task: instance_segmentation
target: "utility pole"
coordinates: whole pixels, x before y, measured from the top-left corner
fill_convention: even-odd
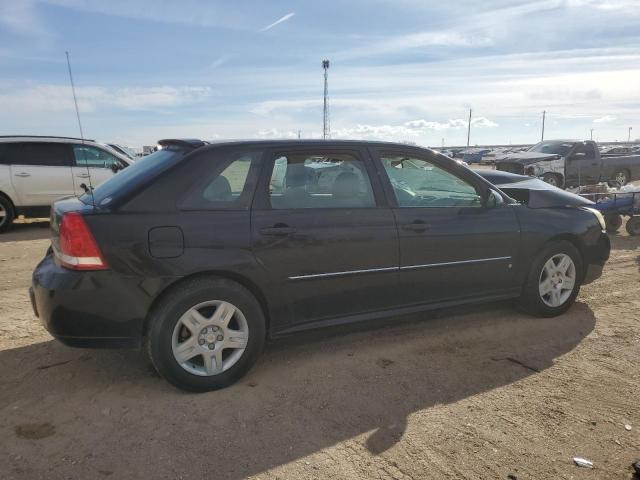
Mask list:
[[[326,139],[330,137],[329,109],[328,100],[328,71],[330,64],[329,59],[322,60],[322,65],[324,72],[324,90],[323,113],[323,139]]]
[[[544,139],[545,121],[546,115],[546,111],[545,109],[542,113],[542,126],[541,141],[545,140]]]
[[[471,123],[472,113],[472,109],[470,109],[469,114],[468,128],[467,143],[467,148],[469,147],[470,143],[470,135]]]
[[[594,129],[592,127],[590,130],[590,140],[593,140],[593,133]]]
[[[632,127],[628,127],[628,144],[631,140],[631,135]]]
[[[299,129],[297,134],[297,138],[300,139],[301,139],[301,130]]]

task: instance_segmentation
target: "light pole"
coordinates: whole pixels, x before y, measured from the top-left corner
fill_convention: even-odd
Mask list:
[[[630,142],[631,136],[632,127],[628,127],[628,142]]]
[[[468,128],[467,143],[467,148],[469,147],[470,143],[470,135],[471,123],[472,113],[472,109],[470,109],[469,114]]]
[[[541,113],[543,114],[542,119],[542,124],[541,141],[545,140],[544,139],[545,122],[546,114],[546,110],[545,110]]]
[[[593,140],[593,133],[594,129],[592,127],[590,130],[590,140]]]

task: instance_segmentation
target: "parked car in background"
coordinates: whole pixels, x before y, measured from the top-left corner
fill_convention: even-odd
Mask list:
[[[607,182],[623,186],[629,182],[640,179],[640,155],[613,156],[603,158],[595,141],[561,140],[542,141],[524,152],[505,154],[496,158],[496,169],[517,174],[524,174],[541,178],[546,182],[559,187],[570,187]]]
[[[112,143],[107,143],[109,144],[104,144],[119,153],[127,157],[131,160],[135,160],[136,158],[136,154],[134,150],[128,147]]]
[[[96,186],[113,176],[114,171],[127,167],[133,162],[127,157],[95,141],[64,137],[10,136],[0,137],[0,232],[5,231],[19,214],[28,217],[48,217],[51,204],[58,198],[73,195],[81,195],[89,185]]]
[[[543,196],[520,184],[520,203],[460,163],[427,149],[402,144],[350,141],[264,141],[209,144],[196,140],[164,140],[160,149],[79,198],[60,200],[53,205],[51,228],[52,247],[34,271],[31,295],[35,313],[52,335],[67,345],[85,347],[146,347],[159,374],[181,389],[202,391],[225,387],[236,381],[254,364],[268,338],[321,327],[380,318],[467,303],[516,298],[524,309],[538,316],[557,316],[569,309],[582,285],[599,277],[610,250],[603,219],[588,200],[545,185]]]

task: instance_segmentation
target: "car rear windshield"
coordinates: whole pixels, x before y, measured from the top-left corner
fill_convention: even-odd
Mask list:
[[[120,195],[126,195],[141,187],[149,180],[155,177],[175,164],[183,157],[186,152],[184,149],[170,147],[158,151],[141,159],[136,161],[130,166],[122,170],[95,188],[93,192],[93,203],[97,206],[107,206],[115,198]],[[88,193],[81,196],[80,199],[84,204],[92,204],[91,194]]]

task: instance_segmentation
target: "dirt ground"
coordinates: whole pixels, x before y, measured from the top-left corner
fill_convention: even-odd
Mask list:
[[[0,479],[239,479],[247,477],[266,479],[378,478],[383,479],[508,479],[631,479],[631,463],[640,457],[640,236],[612,235],[613,252],[602,279],[583,289],[575,306],[563,317],[552,319],[533,319],[502,303],[390,319],[367,330],[353,327],[308,334],[272,344],[247,377],[227,390],[197,395],[180,392],[158,377],[140,351],[74,350],[52,340],[32,313],[27,294],[31,272],[48,247],[46,224],[21,224],[0,239]],[[576,467],[571,460],[575,455],[593,460],[594,470]]]

